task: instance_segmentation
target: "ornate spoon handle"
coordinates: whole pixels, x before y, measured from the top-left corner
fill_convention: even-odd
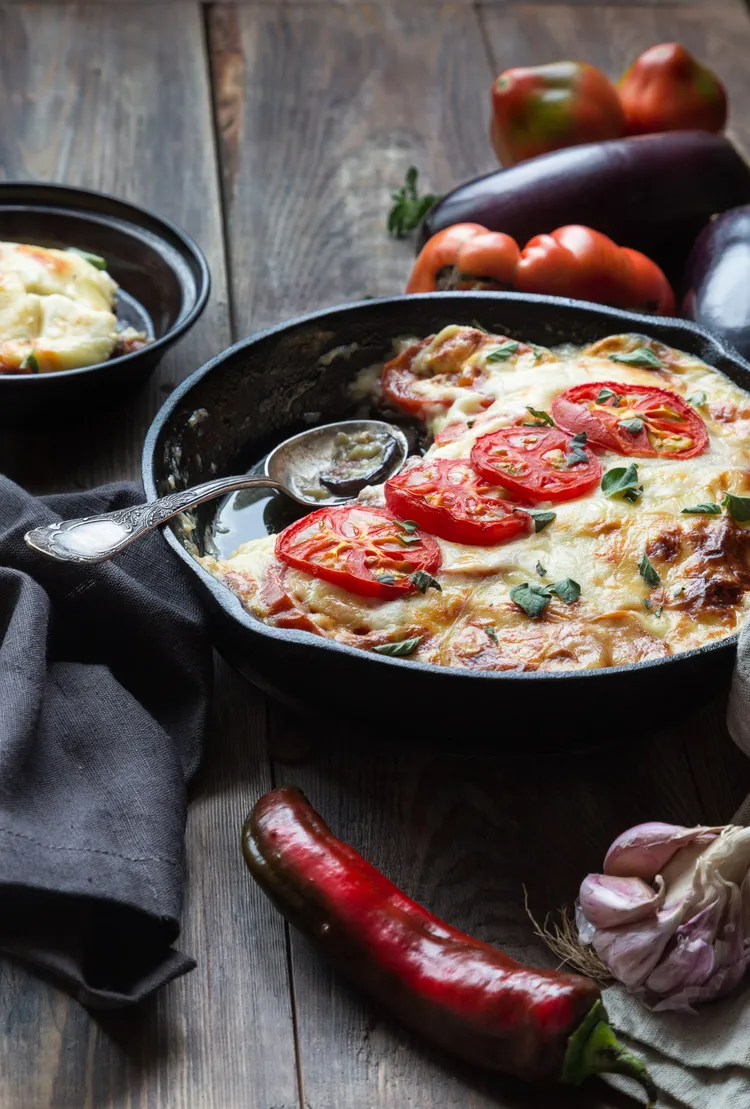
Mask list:
[[[284,485],[265,477],[228,477],[207,482],[187,490],[175,492],[155,501],[89,517],[58,522],[30,530],[24,537],[27,545],[44,555],[59,561],[79,563],[94,563],[107,560],[143,535],[175,516],[215,497],[241,489],[261,487],[287,492]]]

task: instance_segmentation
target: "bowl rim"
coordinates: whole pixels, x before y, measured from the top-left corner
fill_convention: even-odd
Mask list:
[[[160,530],[164,539],[196,577],[218,608],[249,632],[281,642],[329,651],[380,666],[397,667],[435,676],[440,675],[447,681],[602,681],[615,675],[654,670],[676,664],[689,665],[697,659],[711,655],[732,652],[736,649],[739,632],[692,649],[669,656],[616,666],[577,670],[539,671],[493,671],[444,666],[380,655],[299,630],[277,628],[262,621],[245,610],[236,594],[220,582],[193,557],[168,526]],[[654,324],[676,326],[709,342],[718,354],[734,362],[747,373],[750,393],[750,363],[721,338],[692,321],[676,317],[650,316],[574,299],[538,294],[480,291],[464,292],[451,291],[421,294],[405,294],[348,302],[313,311],[265,328],[236,341],[197,369],[173,390],[155,416],[144,440],[141,466],[142,480],[147,498],[152,501],[157,495],[153,474],[156,444],[162,429],[183,398],[195,384],[237,353],[273,336],[307,323],[371,306],[405,302],[419,302],[467,297],[490,303],[531,303],[580,311],[588,315],[603,315],[622,322],[648,327]]]
[[[205,310],[211,290],[211,274],[207,259],[197,242],[176,223],[145,208],[107,193],[71,185],[46,182],[12,180],[0,182],[0,207],[19,207],[51,211],[55,209],[77,212],[95,222],[106,222],[107,215],[160,235],[167,243],[170,236],[177,240],[185,256],[190,258],[196,267],[196,296],[188,312],[163,335],[138,350],[88,366],[56,371],[44,374],[0,374],[0,389],[6,382],[22,388],[43,388],[37,383],[83,376],[136,361],[146,353],[162,352],[189,330]],[[8,198],[5,194],[24,189],[49,196],[49,202],[39,199]],[[103,205],[101,210],[75,202],[79,198],[92,200]],[[121,214],[103,210],[108,205],[121,210]]]

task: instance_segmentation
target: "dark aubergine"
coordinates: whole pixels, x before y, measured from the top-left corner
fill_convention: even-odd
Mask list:
[[[570,224],[584,224],[610,236],[617,244],[640,250],[659,264],[673,282],[681,277],[691,245],[711,216],[750,201],[750,168],[726,137],[697,131],[655,134],[576,146],[546,154],[473,180],[453,190],[428,212],[419,231],[418,247],[439,230],[456,223],[473,222],[513,236],[522,248],[531,237]]]
[[[684,286],[683,314],[722,337],[746,358],[750,357],[750,204],[727,211],[710,222],[696,240],[688,260]]]

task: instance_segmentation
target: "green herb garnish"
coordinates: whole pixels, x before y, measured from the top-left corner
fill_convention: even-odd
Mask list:
[[[635,435],[640,433],[643,429],[644,425],[642,420],[637,417],[618,421],[619,426],[624,428],[632,434]]]
[[[547,573],[546,568],[542,565],[540,561],[537,561],[535,569],[537,574],[541,577],[545,577]]]
[[[556,512],[549,510],[538,510],[527,508],[522,509],[524,510],[519,510],[532,517],[535,525],[535,533],[539,533],[552,522],[556,519]]]
[[[381,583],[390,585],[395,584],[396,580],[395,575],[388,573],[382,573],[376,575],[376,580]]]
[[[400,527],[410,534],[414,533],[418,528],[419,525],[415,522],[411,520],[407,520],[403,521],[398,521]]]
[[[443,591],[440,583],[430,574],[423,570],[418,570],[410,575],[410,580],[423,595],[428,588],[434,588],[438,591]]]
[[[643,486],[639,484],[638,472],[636,463],[632,463],[627,467],[617,467],[604,472],[601,483],[601,488],[607,497],[622,495],[624,499],[634,503],[638,500],[643,491]]]
[[[581,463],[589,463],[589,457],[583,449],[587,441],[587,436],[586,432],[579,432],[571,438],[570,445],[571,449],[566,457],[567,464],[570,466]]]
[[[699,407],[705,404],[707,400],[707,393],[700,391],[688,397],[686,402],[696,407]]]
[[[69,247],[66,252],[75,253],[97,269],[103,271],[107,269],[107,260],[101,256],[73,247]]]
[[[398,533],[396,537],[403,545],[408,546],[422,542],[422,537],[418,535],[407,533],[408,534]]]
[[[644,609],[645,608],[649,612],[652,608],[652,602],[647,598],[643,600]]]
[[[664,606],[660,605],[654,610],[654,616],[657,618],[661,617],[661,616],[663,612],[663,607]]]
[[[642,347],[631,351],[619,354],[618,353],[609,355],[609,360],[618,363],[634,366],[649,368],[663,368],[662,363],[652,350],[646,347]]]
[[[373,651],[380,654],[392,657],[403,657],[412,654],[423,638],[419,636],[399,641],[387,643],[373,647]]]
[[[684,514],[715,515],[720,514],[721,506],[713,502],[707,502],[705,503],[700,503],[696,505],[683,508],[680,513]]]
[[[32,350],[22,361],[19,366],[19,371],[24,371],[28,370],[33,374],[38,374],[40,371],[38,360],[34,351]]]
[[[537,361],[545,354],[550,352],[548,348],[533,343],[529,343],[529,345],[534,354]]]
[[[539,585],[535,583],[524,583],[510,589],[511,600],[525,611],[532,618],[536,618],[543,613],[553,595],[557,595],[564,603],[574,603],[580,597],[581,587],[577,582],[570,578],[566,578],[552,584],[544,585]]]
[[[555,426],[552,418],[546,411],[538,410],[529,405],[526,406],[528,412],[535,418],[535,423],[527,423],[522,426]]]
[[[556,582],[551,588],[564,603],[573,603],[579,599],[581,592],[581,587],[574,579],[566,578]]]
[[[645,552],[638,564],[639,572],[645,583],[651,587],[654,588],[660,584],[660,576],[654,567],[647,555]]]
[[[750,520],[750,497],[743,497],[727,492],[721,503],[727,510],[729,514],[735,521],[744,523]]]
[[[512,601],[526,612],[529,617],[538,618],[545,610],[551,598],[551,590],[549,586],[542,586],[535,584],[524,583],[510,589],[510,597]]]
[[[619,396],[612,390],[607,387],[603,387],[599,393],[595,400],[595,404],[603,405],[609,398],[615,397],[616,399],[615,408],[619,402]]]
[[[472,327],[486,334],[489,334],[489,331],[480,323],[475,319],[471,323]]]
[[[685,591],[685,586],[680,586],[674,590],[673,594],[673,598],[679,598]]]
[[[440,199],[436,194],[426,194],[420,197],[418,190],[419,170],[412,165],[406,172],[404,185],[390,196],[393,202],[388,217],[387,224],[388,232],[395,237],[401,239],[417,228],[426,214]]]
[[[493,363],[509,359],[518,350],[519,342],[512,340],[507,340],[490,351],[485,356],[485,361],[489,363]]]
[[[483,627],[483,629],[491,639],[494,643],[498,644],[498,638],[495,630],[492,625],[487,625]]]

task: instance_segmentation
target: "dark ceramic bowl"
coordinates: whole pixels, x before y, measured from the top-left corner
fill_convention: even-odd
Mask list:
[[[517,754],[521,734],[523,750],[549,752],[609,740],[634,727],[626,704],[645,708],[649,729],[675,717],[682,705],[692,707],[730,672],[736,650],[736,636],[666,659],[600,670],[559,672],[476,672],[378,656],[299,631],[269,627],[244,610],[238,598],[201,567],[189,552],[210,543],[216,503],[197,511],[189,533],[178,523],[165,530],[166,540],[188,568],[213,612],[215,644],[245,675],[295,709],[335,715],[393,741]],[[346,389],[358,370],[387,357],[394,335],[427,335],[447,324],[479,322],[486,328],[544,345],[565,342],[588,343],[612,333],[638,331],[702,358],[750,391],[750,365],[719,340],[687,321],[648,317],[559,298],[487,293],[446,293],[368,301],[322,311],[262,332],[234,345],[188,378],[168,399],[152,425],[144,447],[142,473],[149,499],[218,476],[244,472],[277,442],[312,421],[325,423],[351,416],[353,405]]]
[[[128,203],[103,194],[60,185],[4,182],[0,184],[0,240],[57,248],[75,247],[105,257],[110,274],[120,286],[115,309],[119,322],[145,332],[153,341],[141,350],[83,368],[36,375],[0,375],[0,423],[20,426],[40,419],[94,409],[119,398],[145,380],[153,372],[166,350],[196,322],[206,304],[211,286],[207,261],[195,242],[174,224]]]

